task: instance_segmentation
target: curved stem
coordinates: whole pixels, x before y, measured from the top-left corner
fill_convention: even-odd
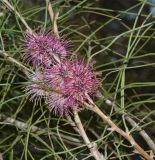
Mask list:
[[[127,113],[123,112],[118,108],[117,104],[110,100],[111,99],[106,99],[105,102],[107,105],[112,106],[113,106],[115,111],[117,111],[118,114],[123,115],[124,115],[125,118],[128,123],[135,129],[136,129],[143,138],[150,148],[151,150],[155,152],[155,144],[151,138],[146,132],[146,131],[141,128],[135,120],[130,117]],[[98,98],[103,98],[101,99],[106,98],[100,93],[99,93]]]
[[[96,113],[101,117],[103,121],[110,125],[112,129],[113,130],[120,134],[121,135],[130,142],[131,145],[144,157],[148,160],[153,160],[153,158],[151,158],[149,154],[145,151],[143,150],[145,149],[141,148],[130,134],[124,131],[115,124],[110,118],[111,117],[109,117],[102,112],[93,102],[90,98],[89,96],[88,99],[91,104],[93,105],[91,105],[87,103],[84,104],[87,106],[89,106],[87,107]]]

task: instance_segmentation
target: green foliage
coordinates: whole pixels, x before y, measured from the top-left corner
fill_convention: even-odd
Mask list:
[[[155,102],[155,77],[154,73],[155,61],[155,34],[155,20],[148,8],[154,5],[145,0],[124,1],[116,0],[103,1],[95,0],[97,1],[81,0],[74,1],[56,0],[53,5],[54,11],[59,11],[58,26],[60,35],[64,35],[72,42],[73,46],[72,50],[78,57],[82,56],[89,60],[96,60],[96,69],[102,73],[101,77],[103,86],[101,91],[104,97],[96,102],[105,113],[111,117],[113,121],[123,129],[130,132],[141,146],[153,155],[153,153],[145,141],[139,134],[138,130],[130,125],[123,115],[118,112],[121,111],[136,121],[139,126],[147,132],[153,141],[155,141],[155,112],[154,108]],[[9,10],[4,3],[0,2],[0,29],[0,153],[2,153],[4,159],[17,160],[46,160],[50,159],[57,160],[72,160],[91,159],[89,151],[83,142],[81,137],[77,134],[64,117],[59,117],[49,112],[48,108],[44,105],[43,101],[41,105],[36,105],[27,98],[25,93],[24,88],[28,82],[26,75],[26,71],[24,67],[31,68],[31,66],[26,66],[23,62],[22,56],[24,52],[23,47],[26,31],[25,27],[17,15]],[[115,132],[108,130],[109,126],[101,121],[101,119],[94,113],[85,109],[80,114],[85,130],[91,140],[97,142],[100,151],[110,159],[128,160],[137,158],[132,148],[126,140]],[[14,0],[10,2],[24,18],[31,28],[35,31],[39,30],[40,28],[48,31],[52,29],[52,24],[48,12],[46,1],[34,0]],[[120,111],[116,111],[114,105],[109,107],[105,102],[106,99],[111,99],[118,107]],[[11,57],[6,57],[5,52]]]

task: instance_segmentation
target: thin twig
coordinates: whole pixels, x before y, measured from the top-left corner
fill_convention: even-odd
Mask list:
[[[103,121],[110,125],[113,131],[115,131],[121,135],[130,142],[131,145],[144,157],[148,160],[153,160],[147,152],[142,149],[144,148],[141,148],[130,134],[124,131],[116,125],[113,121],[98,108],[89,96],[87,96],[88,100],[90,103],[91,104],[85,103],[85,104],[88,108],[96,113],[101,117]]]
[[[29,125],[24,122],[22,122],[11,117],[8,117],[4,114],[0,114],[0,120],[1,120],[0,124],[4,124],[13,125],[20,129],[24,131],[27,131],[28,126]],[[77,145],[81,144],[82,142],[82,141],[76,138],[71,137],[67,135],[61,133],[58,135],[56,132],[50,131],[49,134],[56,137],[60,137],[59,136],[60,135],[62,139],[63,139],[70,144]],[[48,134],[48,131],[39,127],[35,126],[31,126],[31,132],[36,132],[46,134]]]
[[[71,118],[69,115],[67,116],[66,117],[70,125],[72,126],[76,133],[80,134],[80,132],[75,123]]]
[[[3,160],[2,154],[0,152],[0,160]]]
[[[59,38],[60,38],[57,24],[57,20],[59,15],[59,12],[58,11],[54,13],[51,2],[49,1],[51,0],[46,0],[46,1],[48,4],[48,10],[51,20],[53,24],[53,31],[55,35]]]
[[[101,153],[97,150],[97,146],[96,143],[94,143],[90,142],[90,141],[84,129],[79,116],[77,112],[77,111],[74,110],[73,113],[74,111],[74,119],[78,128],[80,132],[80,134],[82,137],[85,143],[89,149],[93,157],[97,160],[105,160],[105,159]]]
[[[51,0],[46,0],[46,2],[48,6],[48,10],[52,23],[53,23],[54,18],[54,14],[51,2],[49,1]]]
[[[133,119],[126,114],[124,112],[125,118],[130,124],[130,125],[138,131],[139,131],[139,133],[143,138],[150,148],[151,149],[154,151],[155,151],[155,143],[153,141],[145,131],[143,130],[142,129]]]
[[[57,20],[59,15],[59,12],[57,11],[54,16],[53,27],[55,35],[59,38],[60,38],[57,24]]]
[[[0,51],[0,54],[13,63],[20,67],[25,71],[27,71],[33,73],[33,71],[25,66],[21,63],[12,57],[7,53],[4,51]]]
[[[27,29],[29,33],[33,34],[33,31],[32,30],[29,26],[25,20],[15,8],[10,4],[8,0],[2,0],[3,3],[17,15],[20,19],[23,24],[24,24]]]
[[[118,111],[116,112],[122,115],[124,115],[125,118],[130,125],[138,131],[139,131],[139,133],[143,138],[150,148],[151,149],[155,152],[155,144],[148,134],[145,132],[146,131],[142,129],[132,118],[128,116],[128,114],[123,112],[119,109],[115,103],[108,99],[106,99],[105,102],[107,105],[112,106],[114,107],[115,111]],[[102,95],[98,96],[101,98],[101,97],[104,98],[104,96]]]
[[[76,133],[80,134],[83,138],[85,143],[87,144],[88,148],[89,149],[92,154],[92,155],[97,154],[98,157],[99,155],[100,160],[105,160],[104,156],[97,150],[97,146],[95,142],[93,143],[91,143],[86,133],[87,132],[85,132],[79,116],[77,112],[75,110],[74,116],[75,122],[72,120],[70,116],[67,116],[67,118],[70,124],[76,132]],[[92,132],[94,133],[93,129],[91,129]],[[90,148],[92,148],[92,150],[95,150],[93,151],[92,152]],[[93,146],[91,147],[88,146],[91,145]],[[86,143],[89,141],[89,144]],[[99,138],[99,136],[96,137]],[[95,157],[94,157],[95,159],[97,158]],[[76,121],[76,125],[75,123]],[[82,127],[83,129],[81,129]],[[90,128],[88,129],[90,130]]]
[[[7,6],[9,10],[10,9],[19,17],[21,21],[25,26],[27,30],[30,34],[34,34],[33,31],[29,26],[25,20],[20,14],[14,7],[14,6],[11,5],[8,0],[2,0],[2,1],[6,6],[6,8]],[[27,72],[27,71],[33,73],[33,71],[22,64],[15,59],[13,58],[8,54],[4,51],[0,51],[0,52],[5,58],[19,66]]]

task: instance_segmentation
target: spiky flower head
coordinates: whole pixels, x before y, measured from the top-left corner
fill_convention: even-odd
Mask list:
[[[67,60],[60,63],[56,63],[53,67],[49,69],[45,69],[44,73],[46,81],[54,88],[59,92],[53,92],[53,93],[46,96],[46,101],[51,109],[53,109],[55,113],[63,115],[64,114],[68,114],[70,110],[70,109],[74,109],[79,110],[79,104],[83,103],[87,101],[87,95],[91,96],[96,92],[98,88],[100,83],[96,76],[97,76],[97,73],[93,71],[93,64],[88,64],[83,60],[79,60],[67,61]]]
[[[26,85],[25,92],[26,92],[29,97],[30,95],[30,100],[35,101],[36,103],[41,100],[41,98],[45,97],[47,95],[48,91],[45,87],[45,81],[43,73],[40,71],[36,71],[34,74],[28,75],[30,82],[27,86]]]
[[[52,33],[39,32],[39,33],[32,35],[34,34],[27,34],[27,35],[24,48],[27,52],[23,55],[27,63],[31,62],[35,68],[39,66],[44,68],[45,67],[47,68],[53,65],[56,61],[57,60],[63,60],[69,53],[68,51],[69,43],[67,42],[62,38],[59,39]]]

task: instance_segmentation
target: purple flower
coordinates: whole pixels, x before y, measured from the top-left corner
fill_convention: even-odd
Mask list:
[[[78,110],[78,107],[76,106],[69,106],[68,103],[68,97],[65,97],[64,95],[57,93],[54,92],[52,93],[51,94],[47,96],[46,101],[47,104],[50,111],[52,111],[57,115],[68,115],[70,110],[74,108],[74,109]]]
[[[30,95],[30,100],[35,101],[36,103],[41,100],[41,98],[45,97],[46,94],[47,96],[48,91],[49,93],[48,89],[45,88],[45,84],[44,75],[43,76],[42,72],[38,71],[37,72],[33,73],[35,74],[29,75],[28,76],[31,82],[30,84],[26,86],[25,91],[28,95],[29,97]],[[46,86],[47,88],[47,85]]]
[[[98,89],[100,82],[97,78],[97,73],[93,71],[93,64],[88,64],[83,61],[85,60],[79,60],[67,61],[67,60],[60,63],[56,64],[52,67],[49,69],[45,69],[44,73],[46,81],[48,82],[51,87],[55,88],[58,92],[56,93],[48,94],[46,97],[46,101],[50,108],[56,113],[58,113],[62,115],[64,114],[68,114],[70,110],[71,109],[75,109],[79,110],[79,104],[83,103],[87,101],[87,95],[92,96]]]
[[[53,33],[45,33],[41,32],[39,33],[34,35],[30,34],[27,35],[25,44],[24,48],[27,52],[24,55],[24,57],[27,63],[31,62],[35,68],[39,66],[45,68],[43,67],[47,67],[47,68],[51,66],[57,61],[63,60],[69,53],[68,52],[69,43],[63,40],[62,38],[58,39]]]

